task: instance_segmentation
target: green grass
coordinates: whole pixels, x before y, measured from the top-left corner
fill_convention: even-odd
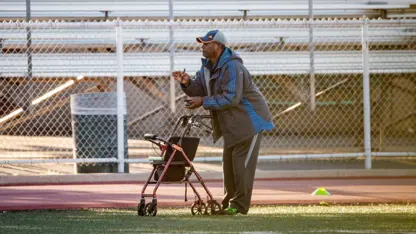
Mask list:
[[[405,233],[416,232],[416,204],[407,205],[386,205],[344,206],[338,205],[326,206],[269,206],[253,207],[248,215],[226,216],[192,216],[189,208],[159,208],[157,217],[138,217],[135,210],[96,209],[90,210],[42,211],[25,211],[0,213],[0,233],[75,233],[79,234],[88,233],[142,233],[146,232],[159,233],[172,233],[176,232],[191,233],[206,233],[210,232],[223,233],[255,232],[260,233],[374,233]]]

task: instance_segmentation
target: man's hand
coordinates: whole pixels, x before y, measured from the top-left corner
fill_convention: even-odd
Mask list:
[[[203,102],[203,98],[201,97],[187,97],[189,98],[185,99],[186,104],[185,107],[189,109],[195,109],[201,106],[202,106]]]
[[[188,86],[190,77],[186,72],[178,71],[173,71],[171,75],[173,78],[186,86]]]

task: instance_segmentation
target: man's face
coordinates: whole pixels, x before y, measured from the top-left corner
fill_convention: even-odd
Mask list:
[[[214,58],[217,53],[218,50],[220,50],[220,45],[216,42],[211,42],[209,43],[203,43],[201,47],[202,48],[203,56],[208,59],[213,58]]]

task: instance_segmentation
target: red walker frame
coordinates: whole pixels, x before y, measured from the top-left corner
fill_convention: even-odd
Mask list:
[[[156,144],[162,150],[161,154],[165,158],[168,156],[168,160],[159,160],[151,161],[153,169],[143,187],[141,194],[141,199],[137,209],[139,216],[156,216],[157,212],[157,190],[162,183],[171,184],[185,184],[185,201],[187,201],[186,193],[188,184],[190,185],[193,191],[196,196],[196,200],[191,207],[191,213],[194,215],[204,215],[213,214],[221,209],[219,204],[213,197],[200,175],[196,170],[191,161],[186,154],[184,148],[180,146],[180,144],[184,138],[190,131],[192,127],[201,127],[203,126],[209,129],[212,129],[201,120],[203,119],[212,118],[212,116],[206,115],[195,115],[191,114],[182,116],[178,119],[173,130],[172,131],[169,138],[170,139],[178,127],[181,122],[185,129],[179,139],[179,143],[175,144],[168,141],[153,134],[145,134],[144,139]],[[170,165],[181,165],[187,168],[184,178],[178,181],[162,181]],[[207,204],[204,203],[202,198],[191,181],[189,179],[192,174],[195,174],[197,181],[201,184],[208,196],[207,199]],[[152,179],[160,167],[163,167],[163,171],[157,180],[152,181]],[[151,194],[146,194],[145,191],[149,184],[156,184]],[[179,151],[185,161],[175,161],[174,159]],[[152,197],[152,202],[146,203],[145,198],[148,197]],[[173,152],[170,155],[166,155],[170,146]]]

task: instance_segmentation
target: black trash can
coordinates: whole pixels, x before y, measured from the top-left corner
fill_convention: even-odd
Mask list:
[[[74,158],[80,158],[84,159],[91,158],[118,158],[117,125],[117,92],[107,92],[105,93],[97,93],[75,94],[71,95],[71,107],[72,127],[74,143]],[[75,170],[76,173],[118,173],[118,163],[76,163]],[[123,100],[124,138],[124,158],[128,159],[127,137],[126,106],[125,95]],[[129,172],[129,166],[125,162],[124,169],[125,174]]]

